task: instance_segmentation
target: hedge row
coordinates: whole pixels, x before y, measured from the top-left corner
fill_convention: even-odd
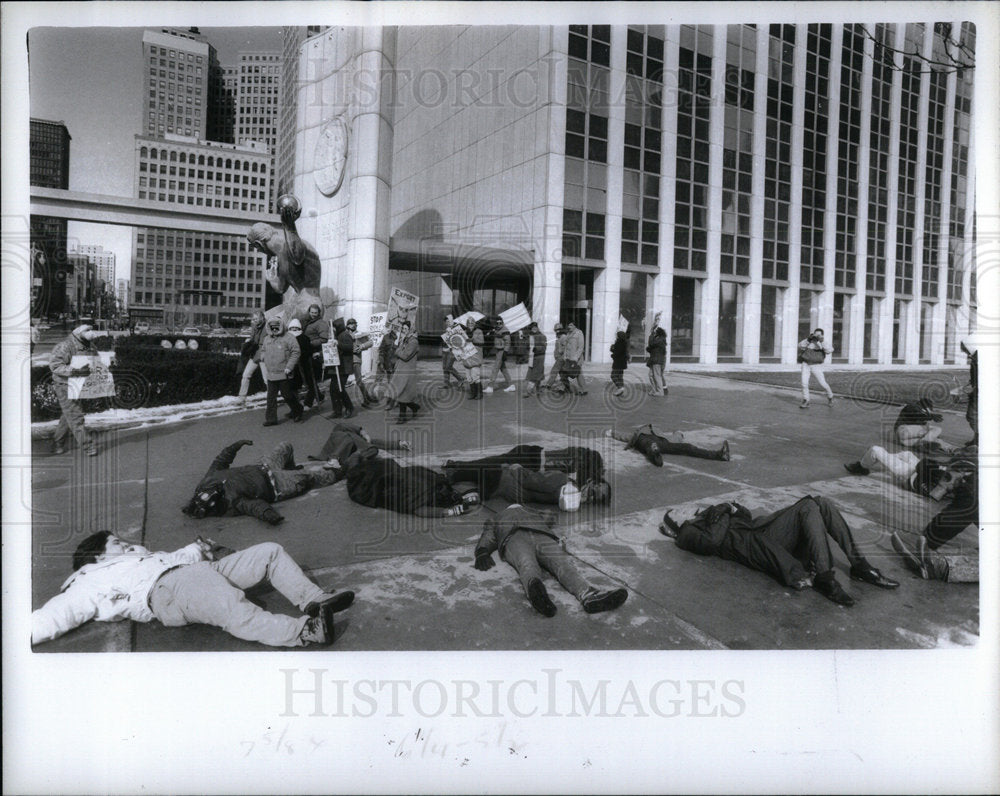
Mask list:
[[[204,336],[186,336],[175,334],[148,335],[126,335],[116,338],[115,349],[118,352],[132,351],[136,349],[148,350],[154,348],[161,348],[164,340],[168,341],[173,345],[179,340],[183,340],[186,344],[193,340],[197,342],[197,351],[206,352],[220,352],[239,353],[244,342],[245,338],[237,336],[218,337]]]
[[[236,394],[240,384],[240,375],[237,371],[239,359],[230,355],[211,351],[119,346],[116,350],[116,363],[111,367],[117,394],[113,397],[80,401],[84,412],[98,412],[113,408],[131,409],[199,402]],[[34,366],[31,370],[31,420],[35,422],[57,418],[61,414],[52,384],[52,373],[47,366]],[[251,382],[250,393],[262,391],[264,386],[258,369]]]

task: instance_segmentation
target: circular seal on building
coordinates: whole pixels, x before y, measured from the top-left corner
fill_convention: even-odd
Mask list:
[[[314,151],[314,180],[319,191],[326,196],[333,196],[340,188],[346,167],[348,147],[348,126],[343,114],[326,123],[322,129]]]

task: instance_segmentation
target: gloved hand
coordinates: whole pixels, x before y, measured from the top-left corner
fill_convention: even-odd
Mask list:
[[[268,508],[263,515],[263,519],[271,525],[279,525],[286,519],[272,508]]]
[[[483,571],[487,571],[491,569],[495,566],[495,562],[490,554],[486,553],[477,553],[475,558],[474,567],[478,570]]]

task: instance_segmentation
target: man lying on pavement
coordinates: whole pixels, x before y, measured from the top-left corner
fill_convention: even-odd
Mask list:
[[[623,588],[601,590],[591,585],[565,547],[561,539],[553,530],[556,516],[555,512],[534,510],[515,503],[510,505],[495,517],[486,520],[482,534],[475,548],[475,568],[484,572],[496,565],[491,555],[494,550],[517,571],[527,598],[536,611],[547,617],[554,616],[557,607],[551,602],[542,579],[542,568],[551,572],[562,586],[579,600],[585,612],[596,613],[615,609],[626,601],[629,592]]]
[[[235,637],[272,646],[330,645],[334,640],[333,614],[351,606],[355,595],[350,590],[331,595],[310,581],[278,543],[261,543],[238,552],[199,538],[195,542],[172,553],[156,552],[128,543],[105,529],[82,540],[73,556],[73,573],[62,586],[60,592],[31,614],[32,645],[52,640],[89,621],[159,621],[166,626],[205,624],[219,627]],[[243,591],[266,580],[305,614],[299,617],[268,613],[249,601]]]
[[[274,525],[280,524],[285,519],[269,504],[302,494],[315,487],[326,486],[337,482],[340,476],[337,472],[324,469],[320,466],[307,469],[295,464],[293,448],[289,442],[280,442],[268,456],[261,458],[256,464],[230,467],[239,449],[245,445],[253,445],[252,440],[241,440],[226,447],[216,458],[196,488],[194,496],[182,509],[184,513],[198,519],[208,516],[251,515]]]
[[[663,463],[663,455],[679,455],[712,460],[730,461],[729,441],[725,441],[718,450],[707,449],[685,442],[683,433],[679,431],[663,432],[654,428],[651,423],[637,428],[631,432],[622,432],[609,429],[604,434],[626,444],[626,449],[634,449],[640,452],[657,467],[661,467]]]
[[[799,591],[810,586],[838,605],[851,606],[856,602],[841,586],[836,578],[829,538],[833,539],[846,555],[851,565],[850,577],[887,589],[897,588],[899,583],[886,577],[862,555],[845,520],[833,502],[823,496],[806,496],[790,506],[755,519],[748,509],[737,503],[721,503],[702,510],[679,526],[666,511],[659,532],[674,539],[678,547],[702,555],[715,555],[767,573],[785,585]]]

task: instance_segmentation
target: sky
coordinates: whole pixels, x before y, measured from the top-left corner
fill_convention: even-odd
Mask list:
[[[71,137],[70,160],[70,190],[133,197],[134,136],[140,132],[143,88],[142,27],[116,28],[78,28],[36,27],[28,35],[30,116],[66,123]],[[279,27],[216,28],[204,26],[201,30],[217,50],[221,64],[233,63],[241,49],[281,49]],[[70,222],[68,229],[69,249],[76,243],[101,245],[116,254],[116,278],[131,278],[131,232],[129,227]]]

